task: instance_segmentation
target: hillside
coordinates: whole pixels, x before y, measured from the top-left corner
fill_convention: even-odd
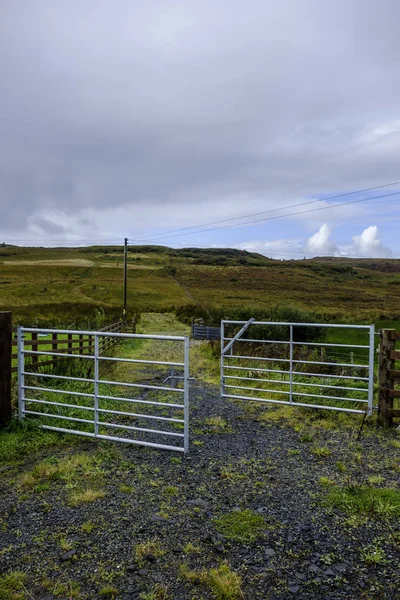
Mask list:
[[[174,249],[158,246],[134,246],[129,248],[128,277],[128,306],[130,314],[147,310],[160,311],[192,305],[203,308],[224,308],[228,313],[232,308],[267,309],[277,304],[283,304],[314,311],[323,318],[365,321],[400,318],[400,260],[372,259],[320,258],[291,261],[272,260],[259,254],[233,249],[198,249],[194,248]],[[121,314],[123,286],[123,252],[120,246],[96,246],[81,248],[30,248],[4,245],[0,249],[0,310],[13,310],[15,320],[26,324],[51,322],[66,323],[78,315],[87,318],[93,317],[96,309],[103,309],[109,317]]]

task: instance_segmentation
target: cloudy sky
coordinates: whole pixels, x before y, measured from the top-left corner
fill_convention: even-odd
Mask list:
[[[333,196],[400,181],[400,162],[400,2],[396,0],[202,0],[34,0],[0,0],[0,241],[23,244],[62,245],[121,241],[126,236],[133,240],[180,246],[234,246],[257,250],[280,259],[331,253],[361,256],[400,256],[400,184],[337,198]],[[175,232],[199,224],[199,228]]]

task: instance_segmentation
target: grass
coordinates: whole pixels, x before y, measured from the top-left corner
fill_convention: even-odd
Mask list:
[[[13,423],[12,428],[7,430],[0,431],[0,465],[5,464],[17,464],[23,461],[27,457],[35,454],[40,450],[54,446],[60,447],[77,443],[76,437],[38,429],[37,427],[29,426],[29,427]]]
[[[75,492],[70,495],[69,502],[71,506],[75,507],[81,504],[92,503],[97,500],[105,497],[105,491],[100,489],[93,489],[89,488],[85,490],[80,492]]]
[[[313,303],[327,319],[353,319],[381,323],[383,319],[399,320],[397,285],[393,285],[382,307],[381,292],[389,284],[399,281],[397,260],[361,259],[319,259],[292,261],[270,260],[260,255],[243,251],[224,249],[171,249],[159,247],[138,246],[129,248],[128,279],[128,308],[130,312],[165,311],[193,304],[210,309],[223,306],[227,310],[243,305],[251,309],[267,308],[287,301],[288,295],[286,282],[290,279],[290,298],[293,305],[308,310],[309,304],[310,284],[313,290]],[[109,321],[121,314],[123,251],[122,245],[110,247],[72,248],[21,248],[8,246],[0,249],[1,310],[13,310],[15,323],[57,325],[70,325],[76,317],[85,328],[95,317],[95,309],[103,308]]]
[[[26,580],[26,576],[23,572],[19,571],[12,571],[8,573],[0,576],[0,600],[24,600],[28,597],[25,593],[25,588],[24,584]]]
[[[113,600],[117,595],[119,591],[118,589],[111,585],[107,585],[105,586],[99,590],[99,596],[102,598]]]
[[[170,597],[168,593],[168,587],[162,584],[157,584],[154,588],[148,592],[144,592],[140,594],[140,600],[169,600]]]
[[[26,472],[20,477],[19,482],[22,489],[31,489],[40,484],[53,481],[63,481],[66,485],[70,487],[86,479],[94,479],[102,476],[103,472],[100,468],[98,459],[91,455],[83,453],[79,453],[71,456],[67,456],[60,459],[49,457],[37,463],[31,471]]]
[[[331,449],[330,451],[328,447],[322,446],[320,447],[315,447],[311,449],[312,454],[320,458],[325,458],[330,456],[331,454]]]
[[[86,533],[90,534],[96,526],[92,521],[86,521],[88,522],[84,522],[81,526],[81,530],[85,533]]]
[[[264,518],[260,515],[248,509],[241,511],[235,511],[221,516],[221,517],[214,519],[214,523],[218,532],[223,535],[226,539],[245,543],[248,542],[252,542],[262,535],[265,524]]]
[[[360,554],[360,559],[368,565],[376,565],[383,564],[387,562],[386,555],[385,551],[377,544],[372,544],[361,549]]]
[[[210,589],[213,595],[216,600],[238,600],[244,597],[241,587],[242,583],[241,578],[238,574],[231,570],[227,563],[223,563],[218,567],[207,570],[199,571],[191,571],[186,564],[181,565],[180,572],[182,578],[190,583],[197,585],[200,584]]]
[[[400,490],[389,488],[376,488],[365,485],[354,485],[352,486],[336,487],[331,489],[325,500],[329,506],[340,509],[349,515],[364,515],[373,518],[400,517]]]
[[[228,425],[225,419],[224,419],[220,416],[213,416],[208,418],[207,418],[204,422],[207,427],[211,429],[214,433],[219,433],[226,432],[228,428]]]
[[[143,564],[145,561],[152,560],[159,558],[165,554],[165,552],[162,548],[158,540],[154,539],[155,540],[147,540],[146,542],[139,544],[135,547],[135,556],[136,560],[139,564]]]

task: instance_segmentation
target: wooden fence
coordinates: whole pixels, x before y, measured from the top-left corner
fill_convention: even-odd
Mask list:
[[[29,337],[25,337],[24,342],[25,348],[30,348],[35,351],[40,351],[41,347],[46,346],[48,350],[54,353],[69,354],[92,355],[94,351],[94,336],[82,334],[77,335],[61,333],[54,333],[44,339],[39,337],[38,333],[32,332]],[[118,332],[127,331],[127,324],[122,321],[120,321],[97,330],[101,332]],[[118,338],[110,338],[104,337],[99,339],[99,351],[102,353],[109,348],[118,342]],[[57,357],[52,356],[50,360],[39,361],[40,355],[32,354],[31,357],[32,366],[44,366],[56,363]],[[13,338],[12,345],[13,349],[17,350],[17,340]],[[13,352],[12,357],[14,363],[18,356],[17,352]],[[13,366],[10,372],[14,373],[18,371],[18,366]],[[29,350],[26,354],[29,356]]]
[[[379,359],[379,420],[382,426],[389,427],[393,425],[393,419],[400,417],[400,407],[396,406],[396,400],[400,399],[400,366],[396,367],[396,363],[400,363],[400,349],[396,349],[396,343],[400,344],[400,333],[395,330],[388,329],[381,331],[381,335]]]
[[[0,312],[0,425],[8,424],[12,416],[11,386],[13,374],[17,373],[18,369],[16,362],[18,357],[17,348],[17,341],[12,331],[12,317],[11,312]],[[25,354],[29,357],[29,348],[33,351],[47,351],[57,354],[75,354],[92,356],[94,352],[94,335],[63,333],[54,333],[50,336],[40,337],[40,333],[34,332],[24,338],[24,346],[28,349]],[[122,332],[135,333],[136,324],[134,319],[131,325],[123,321],[117,322],[97,330],[97,331],[115,333]],[[29,359],[33,369],[48,365],[55,365],[58,357],[52,356],[32,354]],[[118,342],[119,338],[109,337],[99,337],[99,352],[103,353]]]

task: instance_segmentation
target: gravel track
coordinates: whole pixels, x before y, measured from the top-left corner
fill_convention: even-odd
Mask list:
[[[191,392],[191,448],[187,459],[176,453],[118,444],[83,442],[44,451],[41,456],[64,456],[69,453],[86,452],[100,456],[105,473],[100,480],[106,495],[92,504],[68,505],[66,483],[56,481],[48,488],[23,495],[16,483],[21,472],[31,469],[39,457],[30,458],[18,467],[0,472],[0,573],[18,569],[27,573],[28,598],[47,600],[58,598],[100,598],[100,590],[107,584],[115,586],[117,600],[135,600],[158,584],[167,586],[166,598],[195,600],[214,598],[212,590],[203,585],[185,581],[179,574],[182,563],[194,570],[210,569],[225,561],[242,577],[243,596],[247,599],[396,599],[400,598],[400,552],[390,533],[399,529],[398,518],[389,523],[370,519],[355,527],[345,523],[347,516],[339,510],[326,507],[322,501],[327,490],[320,483],[320,477],[328,477],[340,485],[349,477],[359,482],[379,472],[385,479],[383,485],[391,487],[398,485],[399,472],[392,466],[398,452],[374,429],[367,427],[357,442],[360,419],[354,417],[354,429],[313,431],[314,441],[301,442],[301,434],[283,422],[261,421],[241,405],[221,400],[215,387],[194,383]],[[248,509],[262,516],[265,521],[253,542],[240,542],[226,539],[218,533],[215,519],[228,513]],[[150,540],[157,540],[164,553],[161,557],[150,555],[140,564],[135,559],[135,546]],[[373,565],[362,560],[362,549],[378,542],[385,552],[385,562]],[[55,588],[43,589],[43,576],[53,583],[73,581],[80,586],[80,597],[68,592],[63,595]],[[210,416],[221,416],[228,426],[219,430],[204,423]],[[316,446],[329,447],[331,455],[319,458],[310,450]],[[68,538],[72,548],[66,551],[60,547],[60,537]],[[80,527],[89,520],[94,523],[93,531],[85,533]],[[336,465],[339,460],[347,465],[347,473],[340,473]],[[132,489],[121,492],[121,484]]]

